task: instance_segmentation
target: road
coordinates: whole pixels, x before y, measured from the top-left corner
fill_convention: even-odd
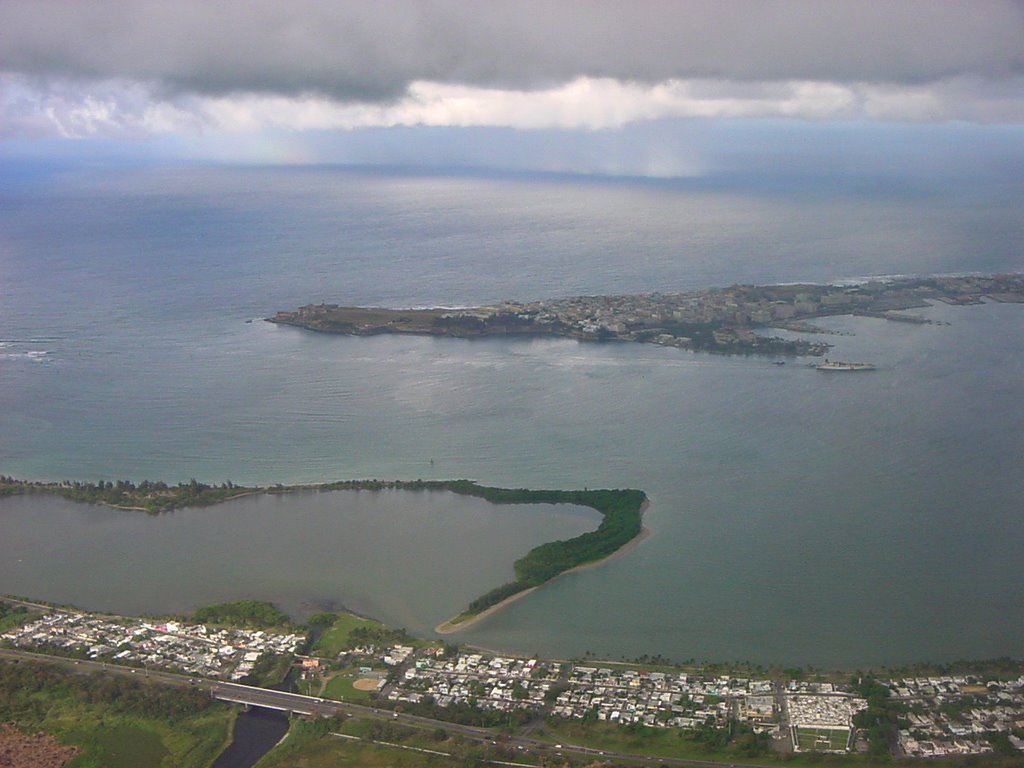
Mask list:
[[[576,756],[591,758],[598,757],[627,765],[649,766],[653,765],[690,766],[697,768],[722,768],[731,764],[723,761],[659,757],[601,750],[570,744],[559,745],[526,737],[498,737],[488,729],[470,726],[367,706],[246,685],[198,678],[167,672],[126,667],[94,661],[67,658],[16,650],[0,649],[0,658],[51,664],[79,673],[96,672],[144,679],[157,684],[208,691],[213,698],[249,706],[257,706],[321,717],[342,716],[385,721],[416,728],[434,730],[438,728],[485,745],[501,746],[518,752],[551,755]],[[778,765],[763,765],[744,763],[744,768],[778,768]]]

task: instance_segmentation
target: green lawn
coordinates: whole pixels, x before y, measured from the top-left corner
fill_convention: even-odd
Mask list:
[[[362,691],[353,687],[353,683],[358,677],[345,674],[334,676],[328,683],[323,692],[323,697],[338,700],[368,700],[370,696],[370,691]]]
[[[797,731],[797,737],[800,749],[805,751],[824,750],[845,750],[849,739],[849,729],[820,729],[799,727]]]
[[[170,752],[163,744],[162,735],[155,730],[140,724],[122,722],[109,725],[101,725],[92,730],[69,736],[72,740],[87,744],[87,754],[71,763],[72,768],[82,765],[91,765],[95,762],[107,768],[144,768],[148,766],[157,767]]]
[[[341,613],[333,625],[322,634],[312,650],[313,654],[328,657],[336,657],[339,653],[352,647],[349,637],[352,630],[358,628],[385,629],[384,625],[375,621],[358,617],[348,613]]]
[[[76,707],[73,711],[64,711],[62,718],[54,718],[43,724],[45,729],[56,734],[63,742],[82,746],[83,752],[68,764],[68,768],[162,768],[166,766],[206,768],[226,745],[234,714],[225,708],[218,708],[217,713],[206,713],[171,725],[165,722],[127,715],[100,714]]]
[[[745,758],[731,751],[715,754],[693,739],[693,732],[672,728],[643,728],[634,732],[620,725],[600,722],[585,724],[579,721],[562,721],[555,724],[547,724],[533,734],[537,738],[548,740],[557,743],[568,743],[610,752],[623,752],[663,757],[709,760],[719,759],[733,763],[742,763]],[[752,762],[764,762],[764,757],[759,757]]]

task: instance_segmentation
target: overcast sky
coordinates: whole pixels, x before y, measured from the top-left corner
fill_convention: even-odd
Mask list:
[[[58,140],[148,141],[209,155],[265,154],[268,141],[306,162],[330,157],[332,147],[352,146],[385,128],[421,129],[424,138],[458,128],[489,129],[522,147],[537,144],[516,134],[648,133],[636,126],[681,124],[726,122],[944,126],[955,124],[1002,129],[1024,127],[1024,0],[585,0],[433,0],[217,0],[0,0],[0,142],[15,146]],[[683,173],[690,159],[674,160]]]

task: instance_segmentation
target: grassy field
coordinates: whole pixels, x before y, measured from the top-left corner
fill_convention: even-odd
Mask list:
[[[447,757],[388,747],[367,742],[352,741],[328,735],[315,738],[288,740],[265,757],[257,764],[257,768],[334,768],[338,766],[350,766],[362,768],[450,768],[458,763]]]
[[[369,768],[426,768],[460,766],[482,766],[495,759],[531,765],[539,763],[537,756],[501,745],[492,746],[463,741],[457,737],[450,737],[443,727],[419,729],[385,721],[350,718],[342,721],[307,721],[294,718],[288,737],[257,763],[256,768],[332,768],[336,766],[365,766]]]
[[[67,768],[163,768],[170,766],[185,768],[206,768],[226,745],[234,713],[226,708],[219,708],[216,713],[208,713],[171,725],[164,721],[92,711],[85,707],[63,709],[59,717],[49,718],[43,725],[45,730],[54,733],[64,742],[81,746],[84,751],[70,763]]]
[[[355,701],[363,701],[370,698],[370,692],[356,689],[352,684],[360,676],[344,673],[335,676],[329,680],[323,692],[323,697],[338,700]]]
[[[105,768],[134,768],[142,766],[160,766],[165,757],[169,756],[170,752],[164,744],[161,734],[146,725],[124,722],[79,733],[68,733],[68,739],[88,745],[88,755],[71,762],[73,767],[90,764],[96,757]]]
[[[386,629],[384,625],[371,619],[366,619],[347,613],[341,613],[333,625],[322,634],[312,650],[314,654],[333,658],[343,651],[347,650],[353,646],[349,636],[353,630],[358,628],[381,629]]]
[[[832,729],[820,729],[799,727],[797,731],[797,737],[800,749],[805,751],[824,750],[845,750],[849,739],[849,729],[838,730]]]
[[[532,735],[537,738],[559,743],[568,743],[610,752],[624,752],[662,757],[671,757],[691,759],[721,759],[736,763],[744,763],[744,757],[731,752],[713,753],[692,738],[692,732],[666,728],[644,728],[634,732],[620,725],[599,722],[586,724],[575,720],[547,724]],[[750,762],[763,762],[765,758],[759,757]]]
[[[440,738],[432,738],[430,733],[395,727],[388,723],[379,724],[349,720],[342,723],[310,723],[297,720],[292,723],[288,738],[260,761],[255,768],[332,768],[336,766],[356,766],[370,768],[429,768],[468,764],[465,758],[478,752],[477,748],[455,743],[444,735]],[[366,740],[354,740],[331,735],[331,731],[355,736],[361,739],[375,738],[408,748],[382,745]],[[453,756],[431,754],[419,750],[428,750],[449,753]]]

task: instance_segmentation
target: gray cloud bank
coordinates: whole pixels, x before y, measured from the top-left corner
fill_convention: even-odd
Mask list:
[[[197,2],[143,0],[69,1],[56,0],[0,1],[0,70],[30,77],[93,80],[121,79],[144,82],[164,91],[214,95],[246,92],[290,96],[312,93],[343,101],[381,102],[397,99],[416,81],[526,90],[546,89],[583,77],[654,83],[675,79],[719,80],[750,83],[795,80],[918,85],[957,78],[989,83],[1017,82],[1024,73],[1024,4],[1011,0],[719,0],[704,2],[593,0],[572,3],[568,0],[359,0],[351,3],[326,0],[233,0]]]

